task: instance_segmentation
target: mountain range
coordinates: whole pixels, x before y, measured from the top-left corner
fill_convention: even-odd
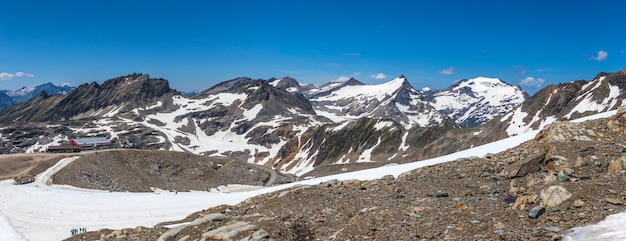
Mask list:
[[[415,90],[403,75],[380,85],[367,85],[355,79],[327,84],[320,87],[302,84],[289,77],[265,80],[242,77],[226,81],[189,96],[170,88],[167,80],[151,78],[145,74],[132,74],[97,83],[83,84],[67,94],[39,94],[27,102],[14,105],[0,111],[0,153],[44,151],[47,146],[65,143],[71,137],[102,136],[119,141],[132,140],[138,148],[180,151],[216,156],[225,156],[270,167],[303,177],[321,175],[397,163],[411,162],[454,152],[539,128],[554,121],[578,117],[617,108],[623,104],[626,73],[622,71],[614,73],[601,73],[589,82],[583,80],[557,85],[549,85],[530,98],[520,87],[511,85],[499,79],[482,77],[460,80],[445,90]]]
[[[21,89],[13,91],[9,90],[0,90],[0,109],[3,109],[9,106],[16,104],[25,102],[31,99],[42,92],[44,92],[49,95],[60,94],[65,94],[71,92],[76,88],[66,85],[57,86],[49,82],[44,84],[36,86],[33,88],[22,87]]]

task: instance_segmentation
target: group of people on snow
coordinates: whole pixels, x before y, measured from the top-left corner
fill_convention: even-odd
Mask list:
[[[83,233],[87,232],[86,228],[81,228],[75,229],[77,228],[72,228],[71,230],[71,234],[72,236]]]

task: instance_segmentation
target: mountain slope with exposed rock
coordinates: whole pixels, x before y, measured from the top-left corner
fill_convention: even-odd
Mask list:
[[[528,94],[518,86],[512,86],[499,79],[495,78],[478,77],[478,78],[460,80],[452,86],[447,89],[433,93],[431,105],[437,110],[443,113],[462,127],[470,127],[482,125],[495,118],[506,114],[516,107],[528,98]]]
[[[624,210],[626,192],[625,177],[626,148],[622,145],[626,140],[626,108],[622,107],[617,114],[608,118],[582,122],[557,122],[549,125],[533,139],[503,152],[490,154],[483,157],[472,157],[408,171],[396,177],[389,175],[372,181],[352,180],[332,180],[313,185],[302,185],[250,198],[236,205],[223,205],[192,213],[183,219],[162,223],[152,227],[131,227],[121,230],[104,229],[74,236],[66,240],[166,239],[171,240],[220,240],[225,237],[235,240],[462,240],[560,240],[571,234],[580,241],[586,233],[582,231],[570,232],[571,228],[592,224]]]
[[[626,70],[613,73],[600,73],[591,81],[580,80],[556,85],[550,85],[542,89],[512,111],[502,117],[495,127],[510,136],[526,132],[530,130],[536,130],[553,122],[559,120],[567,120],[615,109],[626,104],[623,100],[626,98]]]
[[[316,112],[321,115],[326,116],[334,120],[348,120],[361,118],[365,117],[370,118],[386,118],[393,119],[408,129],[415,126],[419,127],[449,125],[455,123],[429,105],[422,93],[414,89],[403,75],[389,82],[377,85],[344,85],[321,92],[312,96],[310,100],[315,107]]]
[[[63,95],[55,94],[56,95],[41,94],[27,102],[13,106],[0,112],[0,122],[11,122],[15,121],[26,122],[38,122],[71,120],[101,118],[115,115],[119,113],[127,112],[138,107],[142,107],[150,105],[165,96],[170,96],[178,92],[174,90],[170,89],[167,81],[163,79],[153,79],[145,74],[133,74],[108,80],[101,85],[95,82],[88,84],[83,84],[68,94]],[[37,106],[37,115],[31,113],[33,111],[26,111],[32,106]]]

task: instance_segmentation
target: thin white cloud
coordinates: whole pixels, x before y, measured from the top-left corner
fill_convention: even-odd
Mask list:
[[[0,75],[0,80],[10,80],[16,77],[32,77],[35,75],[33,74],[22,72],[14,72],[16,73],[1,72]]]
[[[382,79],[386,78],[386,75],[383,73],[376,73],[378,74],[374,74],[370,75],[371,78],[376,79]]]
[[[591,59],[594,60],[599,61],[603,61],[607,59],[608,55],[609,54],[605,51],[602,50],[598,51],[597,56],[592,56]]]
[[[353,77],[354,75],[355,77],[360,75],[362,73],[358,72],[353,73]]]
[[[357,52],[352,52],[350,53],[344,53],[341,55],[348,56],[360,56],[361,54]]]
[[[29,73],[21,72],[15,72],[14,76],[15,75],[17,77],[22,77],[24,76],[29,77],[33,77],[34,75]]]
[[[333,80],[333,82],[344,82],[349,80],[351,78],[347,76],[342,76],[338,77],[339,78]]]
[[[15,77],[15,75],[11,73],[3,72],[1,72],[0,75],[0,80],[9,80]]]
[[[530,87],[538,87],[542,86],[545,81],[546,80],[542,78],[526,77],[520,81],[520,85]]]
[[[439,74],[446,75],[451,75],[455,74],[455,67],[448,67],[450,68],[443,69],[439,71]]]

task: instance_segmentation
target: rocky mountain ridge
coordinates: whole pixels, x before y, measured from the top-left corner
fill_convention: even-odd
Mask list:
[[[169,88],[166,80],[150,78],[146,75],[136,74],[112,79],[100,85],[95,83],[82,85],[75,91],[67,95],[39,96],[28,103],[7,109],[0,114],[0,119],[10,125],[0,128],[0,152],[43,152],[47,146],[65,143],[71,137],[102,136],[118,141],[132,141],[138,148],[169,150],[216,156],[226,156],[239,160],[262,165],[303,177],[329,174],[396,163],[413,162],[458,151],[494,141],[507,136],[504,118],[494,120],[475,128],[457,128],[463,123],[486,121],[490,118],[495,118],[524,98],[521,90],[498,79],[482,78],[464,80],[437,95],[413,89],[403,75],[382,85],[368,86],[354,80],[326,86],[322,91],[311,91],[304,94],[292,93],[286,90],[300,86],[294,79],[266,81],[242,77],[226,81],[192,96],[185,96]],[[465,112],[455,111],[442,103],[456,103],[454,107]],[[450,117],[464,116],[458,124]],[[344,120],[333,119],[345,111]],[[431,103],[439,103],[438,109],[448,112],[439,112]],[[411,126],[421,122],[430,127]],[[606,79],[620,81],[619,76]],[[527,99],[522,105],[531,105]],[[621,105],[616,102],[611,108]]]
[[[461,80],[445,90],[424,91],[415,89],[404,76],[400,76],[388,82],[376,85],[366,85],[356,79],[352,78],[344,82],[331,82],[319,88],[303,88],[294,78],[272,79],[271,83],[275,86],[293,93],[299,93],[308,96],[317,113],[335,121],[343,121],[366,117],[371,118],[387,118],[394,119],[408,129],[412,127],[446,126],[475,127],[483,124],[494,118],[505,114],[528,98],[528,94],[519,87],[511,85],[499,79],[481,77]]]
[[[498,129],[502,136],[512,136],[532,130],[537,130],[557,120],[567,120],[615,109],[626,104],[623,100],[626,98],[626,70],[613,73],[600,73],[591,81],[581,80],[555,85],[549,85],[539,91],[534,95],[507,114],[498,119],[499,121],[491,123],[490,128],[494,129]]]

